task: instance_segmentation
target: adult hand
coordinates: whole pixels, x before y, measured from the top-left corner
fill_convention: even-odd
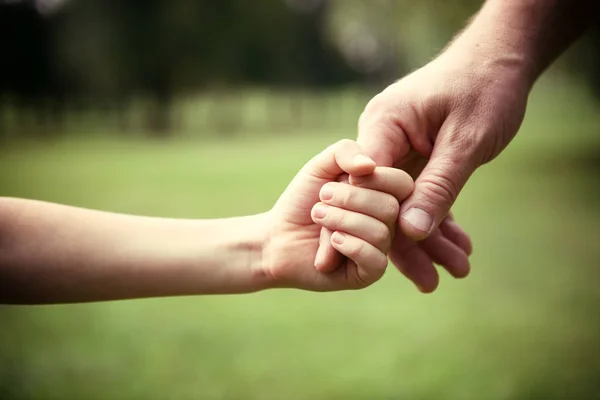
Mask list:
[[[415,179],[415,190],[401,205],[399,224],[400,229],[391,250],[390,257],[393,263],[424,292],[431,292],[437,287],[439,278],[433,263],[441,264],[455,277],[465,277],[469,271],[468,256],[472,250],[468,235],[450,218],[449,211],[463,187],[475,169],[496,157],[516,134],[524,116],[529,84],[520,78],[511,62],[492,63],[473,55],[450,50],[419,70],[391,85],[369,102],[359,120],[358,144],[380,165],[400,168],[410,173]]]

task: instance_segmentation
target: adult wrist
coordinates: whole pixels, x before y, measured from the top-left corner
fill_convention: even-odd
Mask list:
[[[596,0],[487,0],[469,26],[457,39],[454,47],[464,47],[492,65],[506,67],[517,74],[518,80],[531,87],[547,67],[575,41],[584,34],[597,19],[600,3]]]
[[[468,62],[472,71],[491,76],[495,79],[501,78],[513,84],[530,90],[542,71],[539,52],[535,48],[536,44],[534,34],[535,28],[530,25],[534,23],[528,17],[535,9],[535,2],[518,0],[488,0],[466,29],[456,38],[441,56],[453,58],[463,63]]]

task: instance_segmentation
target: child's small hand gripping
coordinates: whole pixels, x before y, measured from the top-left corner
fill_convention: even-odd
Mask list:
[[[319,193],[321,202],[314,206],[318,209],[331,206],[335,216],[335,207],[369,216],[386,223],[393,239],[399,210],[399,202],[408,197],[413,190],[414,182],[407,173],[399,169],[384,167],[377,167],[372,174],[359,176],[354,175],[344,176],[341,182],[333,182],[325,184]],[[315,260],[315,267],[322,272],[330,272],[337,268],[344,260],[343,254],[337,250],[336,244],[333,239],[344,233],[350,234],[354,233],[360,237],[369,238],[368,230],[373,228],[366,222],[362,226],[346,228],[348,221],[340,221],[331,216],[320,218],[313,212],[313,220],[322,226],[320,245]],[[355,218],[355,223],[360,222]],[[353,228],[352,232],[346,231]]]
[[[354,141],[344,140],[331,146],[308,162],[297,175],[269,214],[270,224],[268,238],[263,251],[263,267],[276,286],[297,288],[320,291],[363,288],[377,281],[383,274],[387,266],[387,252],[391,244],[399,208],[397,198],[405,198],[412,189],[413,181],[407,174],[399,170],[376,168],[374,162],[363,153]],[[336,181],[344,174],[350,175],[353,186]],[[321,226],[329,229],[333,235],[321,235]],[[323,238],[327,239],[322,250],[317,254],[320,242]],[[337,252],[346,257],[337,256]]]

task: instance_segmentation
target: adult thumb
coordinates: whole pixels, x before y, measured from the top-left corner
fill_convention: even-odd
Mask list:
[[[473,158],[451,145],[444,146],[438,142],[438,147],[434,149],[431,157],[424,169],[415,181],[415,188],[412,194],[403,203],[401,207],[399,224],[404,234],[414,240],[423,240],[436,230],[439,225],[447,215],[460,192],[477,166],[469,160]]]

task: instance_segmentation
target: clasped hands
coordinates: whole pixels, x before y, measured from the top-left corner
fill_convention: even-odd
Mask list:
[[[360,289],[371,285],[382,277],[388,265],[388,255],[396,255],[392,262],[425,293],[433,290],[419,285],[422,279],[418,269],[404,263],[402,257],[420,252],[446,268],[455,278],[465,277],[469,271],[469,263],[453,263],[456,259],[455,250],[466,259],[471,246],[468,237],[450,218],[440,227],[439,232],[420,243],[410,239],[398,228],[400,204],[413,192],[414,180],[407,172],[396,168],[378,166],[353,140],[343,140],[331,146],[308,162],[293,180],[268,215],[269,221],[262,257],[262,265],[274,287],[289,287],[317,291]],[[445,241],[451,244],[450,248],[435,245]],[[466,242],[469,248],[464,250],[458,246]],[[451,240],[459,237],[458,244]]]

